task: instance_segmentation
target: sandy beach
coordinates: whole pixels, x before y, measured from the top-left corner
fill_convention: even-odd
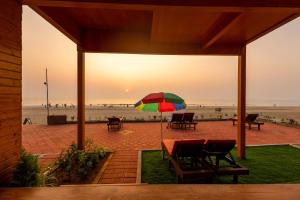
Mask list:
[[[101,105],[97,106],[86,106],[86,121],[105,121],[107,117],[114,116],[118,116],[123,117],[127,120],[142,120],[147,121],[154,120],[158,120],[160,116],[160,113],[154,112],[150,112],[136,111],[132,105],[127,106],[127,105]],[[282,122],[289,123],[291,119],[299,123],[300,123],[300,107],[286,106],[287,107],[275,106],[252,106],[247,108],[247,113],[259,113],[260,118],[278,123]],[[204,120],[223,119],[233,118],[236,112],[236,107],[230,106],[210,106],[190,105],[185,109],[179,112],[195,112],[195,120]],[[41,106],[23,106],[22,121],[26,118],[30,118],[33,124],[46,124],[47,109]],[[68,106],[66,107],[60,106],[56,107],[50,107],[50,115],[67,115],[67,121],[76,121],[77,117],[77,111],[76,107]],[[163,113],[163,118],[165,119],[172,115],[170,113]]]

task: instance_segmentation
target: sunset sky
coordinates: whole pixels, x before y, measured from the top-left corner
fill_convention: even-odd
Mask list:
[[[185,99],[187,103],[227,105],[236,104],[237,94],[237,57],[193,56],[170,56],[115,54],[86,54],[86,103],[134,103],[148,93],[156,91],[167,91],[176,93]],[[41,104],[45,102],[45,87],[43,83],[45,79],[45,68],[48,67],[49,81],[49,94],[51,103],[76,103],[76,65],[77,61],[75,44],[29,8],[25,6],[23,12],[23,105]],[[300,19],[297,19],[247,46],[247,105],[300,105],[300,36]]]

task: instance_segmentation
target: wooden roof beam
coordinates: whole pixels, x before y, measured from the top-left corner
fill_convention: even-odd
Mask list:
[[[246,44],[248,44],[267,34],[276,29],[293,20],[299,17],[300,15],[299,13],[294,13],[290,15],[279,22],[275,24],[267,29],[265,31],[261,32],[250,39],[246,41]]]
[[[113,1],[103,0],[20,0],[24,5],[35,6],[59,7],[74,8],[92,8],[107,9],[130,10],[147,10],[151,11],[160,8],[179,8],[183,10],[192,10],[194,9],[200,12],[242,12],[246,11],[267,12],[282,12],[284,11],[289,12],[300,13],[300,3],[292,3],[287,1],[283,1],[275,4],[273,0],[273,4],[268,4],[264,2],[248,4],[243,1],[233,1],[229,2],[211,1],[212,0],[204,1],[194,0],[190,0],[190,2],[182,0],[183,1],[177,0],[163,0],[165,1],[157,0],[138,0],[134,1],[126,0],[117,0]],[[184,6],[189,5],[191,6]]]
[[[239,55],[241,52],[241,46],[232,46],[228,45],[220,46],[214,46],[210,48],[205,49],[201,48],[198,44],[169,44],[153,42],[150,42],[150,38],[149,33],[137,32],[127,32],[96,30],[85,30],[83,35],[82,46],[85,52],[94,53],[118,53],[141,54],[146,54],[169,55]]]
[[[59,13],[53,16],[49,13],[39,7],[35,6],[30,6],[31,10],[32,9],[45,19],[47,21],[60,31],[67,37],[73,41],[74,43],[79,44],[81,43],[81,34],[80,29],[76,24],[72,23],[71,24],[71,20],[65,20],[67,19],[61,20],[64,18],[60,19],[57,18],[61,18],[60,17]],[[64,24],[58,23],[62,21],[63,21],[67,22]]]
[[[200,0],[202,1],[196,0],[113,0],[115,1],[107,0],[22,0],[23,4],[31,5],[35,4],[41,6],[61,6],[65,5],[66,6],[79,5],[79,4],[83,5],[99,3],[124,4],[133,5],[145,5],[168,6],[188,6],[211,7],[252,7],[263,7],[268,8],[266,7],[287,8],[300,8],[300,1],[296,0],[263,0],[265,1],[257,0],[245,0],[241,1],[225,0],[213,0],[215,1],[207,0]]]
[[[212,25],[209,29],[201,43],[203,48],[205,49],[208,48],[214,44],[222,35],[228,31],[235,22],[240,18],[241,14],[242,13],[222,13],[218,18]]]

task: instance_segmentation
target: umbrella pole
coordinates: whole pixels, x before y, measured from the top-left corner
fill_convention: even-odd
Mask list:
[[[162,112],[160,112],[161,114],[161,148],[162,152],[161,150],[162,159],[164,160],[164,154],[163,147],[162,138],[163,137],[162,133],[163,135],[162,130],[163,132],[162,127]]]
[[[162,123],[162,112],[160,112],[161,114],[161,144],[162,142],[162,133],[163,135],[162,131],[163,132],[162,128],[163,130]]]

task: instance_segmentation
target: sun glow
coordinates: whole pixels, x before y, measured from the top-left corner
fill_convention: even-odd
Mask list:
[[[198,94],[207,94],[214,95],[214,89],[220,87],[220,84],[235,82],[235,66],[237,65],[234,58],[222,57],[217,58],[213,57],[189,56],[171,56],[123,54],[89,54],[86,54],[86,84],[90,91],[101,91],[92,95],[101,97],[106,96],[120,98],[139,97],[155,91],[167,91],[179,94],[195,93],[195,88],[191,87],[191,83],[197,86],[197,90],[202,92]],[[219,65],[220,61],[225,64]],[[201,99],[202,97],[196,97]]]
[[[165,63],[167,59],[163,59],[162,57],[150,55],[121,54],[87,54],[86,59],[87,66],[92,68],[96,73],[100,73],[109,76],[113,78],[130,81],[133,79],[135,80],[142,79],[145,77],[157,75],[158,72],[163,74],[169,71],[169,64]],[[160,68],[163,64],[164,68]]]

